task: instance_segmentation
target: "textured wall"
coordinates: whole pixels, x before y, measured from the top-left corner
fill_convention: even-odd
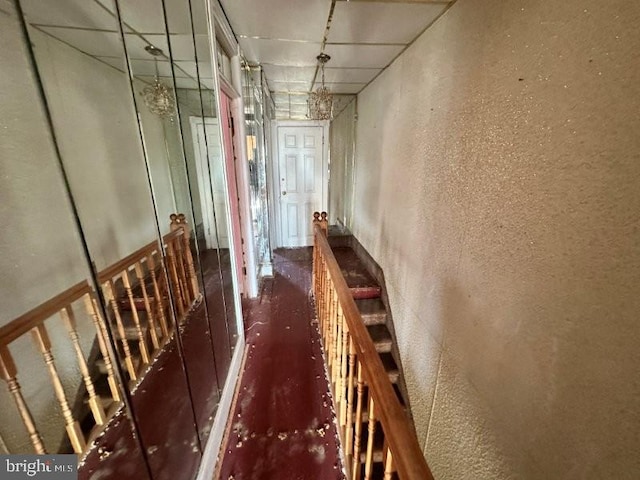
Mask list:
[[[358,98],[354,233],[384,269],[420,440],[437,479],[637,478],[640,467],[640,323],[640,56],[640,3],[631,1],[460,0]]]
[[[157,238],[156,223],[136,117],[131,95],[128,76],[34,29],[32,38],[37,61],[52,114],[55,132],[89,248],[98,269],[103,269]]]

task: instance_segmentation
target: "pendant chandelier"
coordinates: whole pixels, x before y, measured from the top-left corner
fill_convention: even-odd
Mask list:
[[[174,115],[176,108],[175,99],[171,89],[161,82],[159,79],[157,60],[155,60],[155,67],[156,73],[154,83],[145,87],[142,92],[144,101],[149,111],[162,118],[170,118]]]
[[[316,91],[311,93],[309,97],[309,118],[316,120],[326,120],[332,118],[332,106],[333,100],[331,92],[325,85],[324,66],[330,60],[330,56],[324,53],[322,53],[316,57],[320,65],[321,73],[321,86]]]

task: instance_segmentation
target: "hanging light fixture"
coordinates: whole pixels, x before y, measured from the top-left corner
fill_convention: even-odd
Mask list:
[[[332,106],[333,100],[331,92],[325,85],[324,66],[330,60],[330,56],[324,53],[322,53],[316,57],[320,65],[321,73],[321,86],[316,91],[311,93],[309,99],[309,115],[311,119],[321,120],[332,119]]]
[[[171,89],[161,82],[160,83],[157,61],[157,59],[154,59],[155,65],[155,76],[154,83],[145,87],[142,92],[144,101],[148,109],[153,113],[163,118],[170,118],[174,115],[176,107],[175,99]],[[163,55],[162,49],[150,45],[144,48],[149,53],[157,57]]]

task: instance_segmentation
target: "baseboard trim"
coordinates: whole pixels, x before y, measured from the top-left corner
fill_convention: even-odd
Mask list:
[[[218,409],[211,432],[204,450],[202,459],[196,480],[212,480],[214,476],[218,460],[219,454],[224,438],[229,417],[231,414],[231,409],[238,381],[240,378],[240,373],[245,350],[242,337],[236,346],[232,359],[228,375],[223,390]]]

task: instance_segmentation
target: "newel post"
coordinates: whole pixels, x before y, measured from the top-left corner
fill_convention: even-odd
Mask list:
[[[189,225],[186,220],[185,215],[180,213],[181,214],[171,214],[170,217],[171,222],[170,229],[172,231],[182,228],[184,232],[182,236],[184,257],[187,265],[189,279],[193,296],[193,299],[197,300],[200,296],[199,286],[197,280],[193,259],[190,246],[190,240],[191,230]]]
[[[327,212],[314,212],[313,217],[314,215],[313,224],[318,224],[325,235],[326,237],[328,234],[328,225]]]

